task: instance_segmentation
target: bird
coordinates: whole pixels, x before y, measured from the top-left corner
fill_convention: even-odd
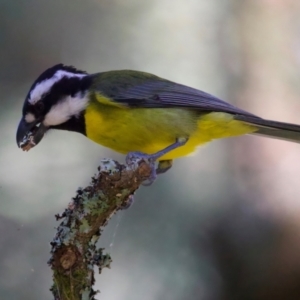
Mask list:
[[[101,72],[93,74],[60,63],[53,66],[44,71],[33,83],[25,99],[22,112],[22,117],[18,126],[16,136],[17,144],[21,149],[28,151],[39,143],[47,131],[55,129],[72,131],[83,134],[92,141],[126,155],[127,162],[137,158],[144,159],[154,165],[153,177],[170,169],[174,159],[191,154],[201,145],[217,139],[251,134],[275,138],[300,143],[300,125],[286,123],[264,119],[252,114],[203,91],[165,79],[149,73],[131,70],[121,70]]]

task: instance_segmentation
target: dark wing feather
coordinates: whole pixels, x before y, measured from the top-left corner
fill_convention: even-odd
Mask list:
[[[296,142],[300,142],[300,125],[291,124],[267,120],[262,119],[215,97],[202,91],[172,82],[147,73],[127,70],[121,71],[114,71],[90,75],[95,77],[92,88],[116,102],[128,107],[145,108],[189,108],[203,112],[226,112],[234,115],[234,119],[253,125],[258,129],[253,134],[263,135]]]
[[[119,103],[130,107],[143,108],[177,108],[181,107],[199,110],[199,112],[225,112],[233,114],[238,114],[251,116],[255,116],[207,93],[187,86],[175,83],[147,73],[125,70],[123,71],[114,71],[98,74],[99,79],[100,79],[98,87],[104,94]]]

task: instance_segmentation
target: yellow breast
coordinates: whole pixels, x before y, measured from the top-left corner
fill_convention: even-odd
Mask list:
[[[159,160],[172,159],[187,155],[195,151],[198,146],[214,139],[240,135],[253,132],[257,129],[254,127],[233,119],[230,114],[222,113],[215,113],[201,114],[197,111],[183,108],[128,108],[115,103],[104,97],[98,95],[95,100],[90,103],[86,109],[85,115],[86,133],[88,138],[102,145],[124,154],[133,151],[138,151],[150,154],[154,153],[174,143],[178,137],[188,137],[189,139],[185,145],[170,152]]]

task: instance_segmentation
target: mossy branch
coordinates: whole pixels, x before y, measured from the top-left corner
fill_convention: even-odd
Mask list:
[[[61,224],[58,226],[56,235],[51,243],[52,248],[49,263],[53,271],[53,285],[51,289],[55,300],[93,300],[96,293],[93,289],[94,281],[94,266],[98,267],[100,273],[104,267],[109,267],[112,260],[109,254],[103,254],[103,249],[96,248],[96,243],[101,235],[101,231],[113,214],[129,205],[134,193],[139,187],[142,182],[150,176],[151,172],[151,168],[144,160],[138,160],[134,162],[128,167],[110,159],[106,159],[101,161],[97,174],[92,178],[91,183],[87,187],[78,189],[76,195],[69,204],[62,215],[56,215],[57,220],[62,220]]]

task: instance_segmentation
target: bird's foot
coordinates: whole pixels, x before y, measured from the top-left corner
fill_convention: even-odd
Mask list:
[[[157,174],[160,174],[166,172],[172,165],[172,161],[170,160],[166,160],[159,162],[158,169],[156,170],[155,162],[166,154],[173,150],[186,144],[189,138],[185,138],[184,137],[176,139],[176,142],[161,150],[153,154],[148,154],[140,152],[131,152],[127,154],[126,159],[126,163],[131,166],[137,166],[137,165],[140,160],[144,160],[147,164],[148,163],[151,168],[151,173],[149,177],[149,178],[142,184],[147,186],[152,184],[155,180],[157,176]]]
[[[140,160],[144,160],[150,167],[151,169],[151,173],[147,180],[146,179],[143,183],[144,186],[148,186],[152,184],[155,180],[157,176],[156,171],[155,164],[156,156],[150,155],[140,152],[131,152],[127,154],[126,159],[126,163],[130,166],[136,166]]]

